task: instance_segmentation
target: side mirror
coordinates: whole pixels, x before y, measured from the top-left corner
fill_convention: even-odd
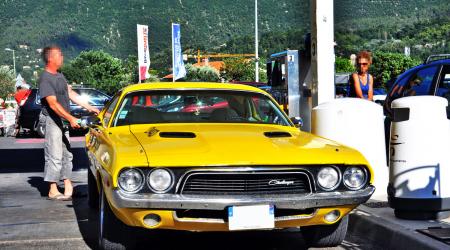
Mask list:
[[[87,117],[82,117],[81,120],[81,124],[79,124],[83,127],[96,127],[102,125],[102,123],[99,117],[95,116],[89,116]]]
[[[291,122],[295,125],[295,127],[299,128],[303,126],[303,121],[301,117],[292,117],[290,118]]]

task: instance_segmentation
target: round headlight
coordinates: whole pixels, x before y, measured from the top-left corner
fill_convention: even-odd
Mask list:
[[[352,190],[356,190],[359,189],[365,185],[367,180],[367,176],[365,172],[362,168],[356,167],[350,167],[345,170],[345,171],[343,175],[343,179],[344,185],[348,188]]]
[[[317,175],[317,179],[319,186],[323,189],[328,191],[331,190],[335,189],[338,185],[339,181],[339,171],[332,167],[325,167],[321,169]]]
[[[131,169],[126,169],[121,172],[118,178],[118,183],[120,188],[126,192],[134,193],[135,192],[139,191],[143,186],[145,182],[144,180],[144,176],[141,170],[137,169],[135,169],[129,168]]]
[[[172,176],[170,172],[166,169],[160,168],[151,171],[148,177],[148,183],[151,189],[157,192],[162,192],[166,191],[171,187],[172,183]]]

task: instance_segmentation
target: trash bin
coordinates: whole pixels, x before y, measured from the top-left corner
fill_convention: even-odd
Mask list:
[[[369,101],[357,98],[340,98],[319,105],[312,110],[312,133],[338,142],[353,148],[362,153],[373,169],[374,173],[374,185],[377,189],[371,198],[378,200],[386,200],[386,191],[388,184],[388,170],[386,158],[386,150],[384,130],[384,118],[382,106]]]
[[[447,118],[446,109],[448,102],[445,98],[430,96],[414,96],[401,98],[392,102],[391,107],[393,111],[393,120],[391,124],[390,151],[389,156],[389,175],[388,198],[390,206],[394,209],[397,218],[423,220],[444,218],[450,216],[450,122]]]

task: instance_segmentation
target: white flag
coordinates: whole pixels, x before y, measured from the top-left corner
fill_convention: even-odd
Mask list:
[[[148,70],[150,66],[150,60],[148,44],[148,26],[146,25],[139,25],[138,23],[137,28],[138,52],[138,62],[139,72],[139,81],[142,81],[150,77]]]

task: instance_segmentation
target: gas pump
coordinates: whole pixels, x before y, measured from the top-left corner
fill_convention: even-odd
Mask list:
[[[311,59],[308,51],[287,50],[276,54],[272,54],[267,62],[267,67],[268,85],[271,86],[271,93],[278,103],[282,105],[285,112],[288,113],[289,117],[301,117],[303,123],[302,130],[306,131],[310,131],[310,124],[312,104],[311,97],[311,74],[310,70],[311,66]]]

